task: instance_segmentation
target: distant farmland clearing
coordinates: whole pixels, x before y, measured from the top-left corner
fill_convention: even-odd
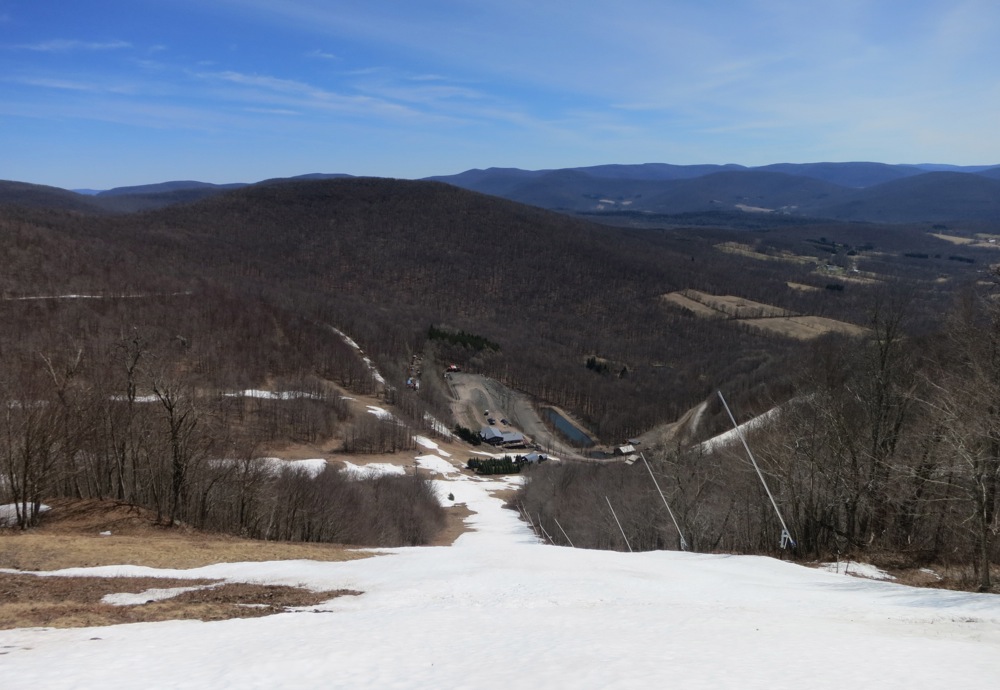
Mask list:
[[[959,246],[965,246],[979,248],[1000,249],[1000,243],[998,243],[998,236],[984,233],[978,233],[973,237],[966,237],[934,233],[930,233],[932,236]]]
[[[663,295],[661,299],[664,303],[685,309],[702,318],[726,319],[764,331],[770,334],[802,340],[808,340],[830,333],[839,333],[852,336],[863,336],[868,330],[856,325],[824,317],[799,315],[779,307],[728,295],[713,295],[695,290],[684,290]]]
[[[774,334],[801,340],[807,340],[833,332],[851,336],[861,336],[867,333],[867,329],[856,325],[823,317],[813,316],[791,316],[789,317],[753,319],[737,319],[742,323]]]
[[[774,253],[763,253],[748,244],[733,242],[725,242],[714,246],[720,251],[766,261],[781,261],[799,264],[814,264],[818,262],[816,256],[804,256],[785,251]]]

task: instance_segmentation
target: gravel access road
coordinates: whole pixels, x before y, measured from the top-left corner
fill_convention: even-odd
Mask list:
[[[533,442],[541,446],[542,452],[564,458],[585,459],[579,450],[572,447],[547,426],[528,396],[505,386],[492,379],[478,374],[450,373],[448,381],[453,395],[452,410],[456,422],[476,432],[488,423],[484,411],[489,410],[488,416],[497,420],[496,426],[501,429],[508,428],[522,432]],[[499,422],[506,418],[510,424],[506,428]]]

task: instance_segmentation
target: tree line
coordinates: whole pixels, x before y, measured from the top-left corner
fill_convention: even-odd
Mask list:
[[[989,592],[996,585],[991,569],[1000,558],[1000,308],[993,291],[980,285],[960,294],[941,332],[917,337],[906,326],[906,305],[893,298],[879,299],[870,311],[872,335],[865,343],[829,337],[814,344],[805,359],[794,397],[779,403],[768,421],[745,432],[794,541],[794,556],[805,559],[862,558],[893,566],[951,565],[965,568],[967,585]],[[517,504],[558,543],[594,548],[625,549],[625,541],[605,502],[611,501],[632,549],[678,548],[680,536],[642,461],[631,465],[548,464],[531,470]],[[761,483],[740,443],[723,447],[701,444],[686,448],[646,449],[646,456],[692,550],[778,554],[782,528]],[[720,402],[713,398],[707,414],[720,413]],[[553,528],[557,520],[566,532]]]
[[[353,453],[386,452],[412,447],[414,433],[429,433],[419,399],[398,406],[393,422],[379,420],[368,414],[355,415],[335,382],[364,390],[372,387],[372,377],[353,349],[322,326],[283,311],[208,288],[199,295],[152,296],[148,298],[14,300],[0,304],[9,329],[0,335],[3,365],[0,369],[0,503],[14,503],[17,526],[27,528],[37,523],[42,502],[57,497],[108,499],[150,508],[164,525],[181,523],[253,538],[335,541],[370,545],[408,545],[430,541],[443,522],[443,512],[428,484],[406,477],[349,479],[333,467],[314,478],[267,459],[267,446],[294,443],[340,443]]]

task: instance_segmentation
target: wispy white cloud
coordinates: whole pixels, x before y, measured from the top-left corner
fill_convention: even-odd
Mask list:
[[[38,88],[91,93],[122,94],[134,93],[136,89],[132,86],[119,83],[90,81],[86,80],[64,78],[42,77],[10,77],[3,80],[12,83]]]
[[[104,51],[130,48],[132,44],[126,41],[119,40],[103,42],[91,42],[79,40],[55,39],[36,43],[17,46],[21,49],[40,52],[63,53],[77,51]]]
[[[424,82],[451,81],[451,79],[445,76],[437,74],[421,74],[419,75],[413,75],[407,78],[412,81]]]
[[[338,112],[349,114],[397,118],[418,119],[429,115],[411,107],[382,98],[363,94],[359,95],[341,93],[300,81],[275,77],[267,75],[247,74],[234,71],[199,73],[197,77],[207,82],[230,84],[245,89],[238,93],[222,94],[216,93],[216,97],[226,97],[284,108],[322,112]]]
[[[269,115],[290,116],[296,116],[301,114],[298,112],[293,110],[274,108],[268,108],[248,107],[244,109],[247,112]]]
[[[319,49],[315,49],[308,52],[306,57],[328,60],[340,60],[339,56],[333,53]]]

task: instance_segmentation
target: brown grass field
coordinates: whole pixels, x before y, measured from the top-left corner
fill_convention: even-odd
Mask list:
[[[828,333],[840,333],[852,336],[861,336],[868,332],[866,328],[824,317],[799,315],[771,305],[728,295],[713,295],[695,290],[684,290],[663,295],[659,298],[666,304],[687,309],[702,318],[728,318],[735,322],[753,327],[774,335],[802,340],[809,340]],[[790,289],[808,289],[810,286],[789,283]]]
[[[661,301],[683,308],[688,309],[698,316],[705,318],[722,318],[724,315],[716,310],[688,296],[682,292],[674,292],[660,296]]]
[[[0,629],[43,626],[52,627],[77,627],[181,619],[217,620],[239,617],[256,617],[282,612],[290,607],[312,607],[335,597],[359,592],[341,590],[318,592],[296,587],[159,578],[49,576],[44,573],[68,568],[119,565],[136,565],[156,568],[191,569],[216,563],[291,560],[344,561],[377,556],[373,551],[329,544],[258,541],[202,532],[182,526],[170,528],[159,523],[152,511],[115,501],[56,499],[45,503],[52,507],[33,530],[0,529]],[[203,587],[166,599],[137,605],[117,606],[100,601],[107,594],[199,585]],[[446,511],[447,524],[431,545],[447,546],[469,529],[463,520],[472,514],[465,504],[455,504]],[[387,461],[403,465],[412,464],[412,458],[396,455],[358,460],[365,463]],[[310,447],[284,453],[292,458],[317,457],[317,448]]]
[[[809,340],[831,332],[852,336],[861,336],[869,332],[865,328],[851,324],[823,317],[811,316],[793,316],[789,317],[750,319],[740,319],[741,323],[778,335],[803,340]]]
[[[161,526],[150,511],[112,501],[79,501],[55,500],[40,527],[26,532],[10,529],[0,530],[0,568],[8,572],[0,572],[0,628],[44,626],[69,627],[175,619],[219,620],[224,618],[258,616],[280,612],[289,607],[314,605],[349,592],[314,592],[301,588],[228,583],[137,606],[115,606],[100,602],[103,595],[210,583],[203,580],[174,580],[158,578],[119,578],[47,576],[32,573],[70,568],[109,565],[139,565],[160,568],[188,569],[215,563],[299,559],[342,561],[373,556],[369,552],[332,545],[254,541]],[[102,531],[111,531],[111,536],[100,536]]]
[[[798,264],[813,264],[818,262],[817,258],[813,256],[804,256],[785,251],[773,254],[767,254],[759,252],[751,245],[734,242],[725,242],[714,246],[717,250],[759,260],[770,261],[780,261]]]

